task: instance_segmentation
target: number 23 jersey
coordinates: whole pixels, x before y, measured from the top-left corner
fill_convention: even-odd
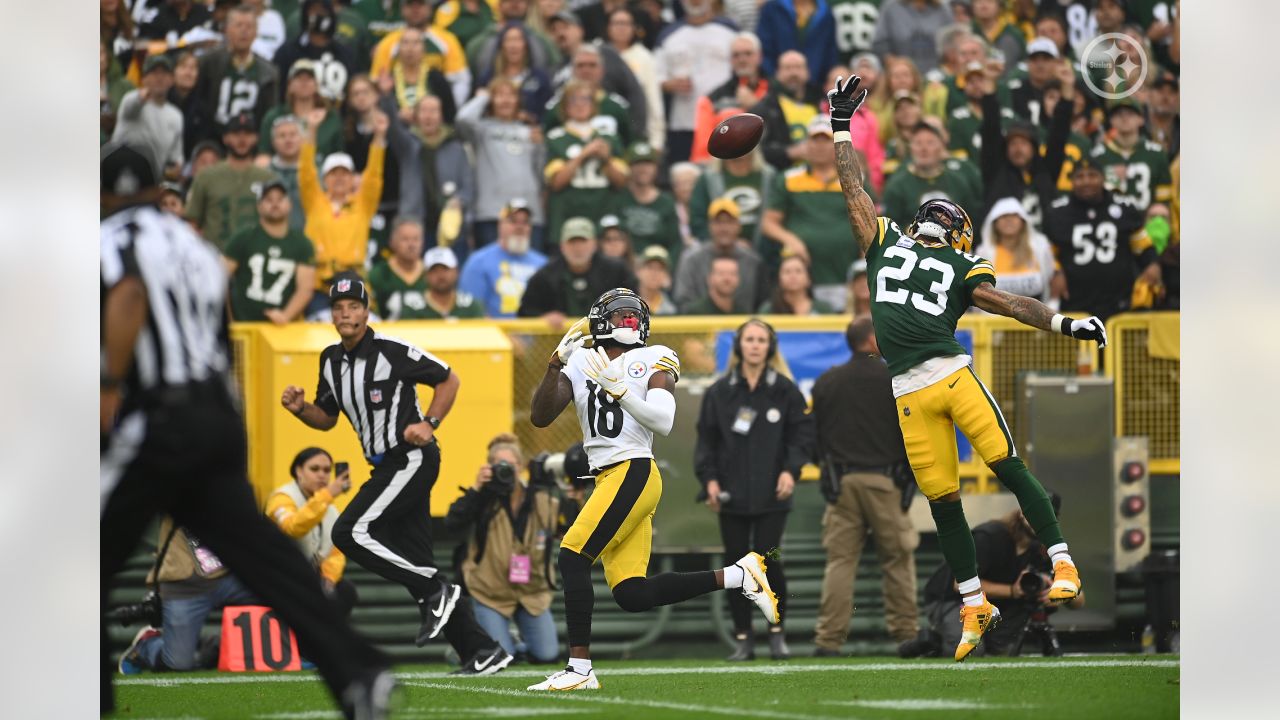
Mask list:
[[[954,337],[958,321],[972,303],[971,293],[981,282],[996,284],[995,271],[990,262],[974,255],[960,252],[949,245],[934,247],[925,246],[904,235],[896,223],[885,217],[878,217],[878,235],[866,252],[871,308],[878,343],[891,375],[900,375],[928,359],[968,354]]]
[[[652,458],[652,433],[624,410],[610,395],[600,388],[585,374],[586,354],[592,350],[584,349],[574,353],[561,371],[571,382],[574,403],[582,431],[583,443],[591,467],[597,469],[628,459],[639,458]],[[663,344],[629,349],[613,362],[622,366],[624,379],[629,391],[641,398],[646,398],[650,377],[657,372],[669,371],[678,381],[680,368],[677,354]]]

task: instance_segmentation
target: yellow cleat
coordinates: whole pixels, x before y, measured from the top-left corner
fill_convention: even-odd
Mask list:
[[[1050,601],[1059,604],[1065,603],[1077,597],[1082,585],[1076,565],[1065,561],[1060,561],[1054,564],[1054,579],[1049,591],[1048,597]]]
[[[1001,618],[999,610],[984,597],[983,606],[973,607],[961,605],[962,636],[955,653],[955,662],[961,662],[978,646],[984,634],[997,626]]]

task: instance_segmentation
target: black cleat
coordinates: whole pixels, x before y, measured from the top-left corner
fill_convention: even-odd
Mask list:
[[[495,674],[506,668],[515,658],[498,645],[494,650],[478,652],[472,659],[462,664],[460,668],[449,673],[450,676],[486,676]]]
[[[422,647],[430,640],[436,637],[448,622],[460,596],[461,590],[460,586],[441,581],[441,590],[434,595],[418,604],[423,621],[415,641],[418,647]]]
[[[735,635],[736,643],[735,651],[725,659],[730,662],[742,662],[755,660],[754,643],[754,639],[750,634],[744,635]]]
[[[785,660],[789,659],[791,654],[789,648],[786,643],[783,632],[769,632],[770,655],[772,660]]]

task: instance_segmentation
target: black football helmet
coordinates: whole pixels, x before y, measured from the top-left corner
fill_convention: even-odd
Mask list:
[[[973,245],[973,227],[970,218],[965,210],[955,202],[945,199],[932,199],[921,205],[907,231],[908,235],[915,239],[949,244],[954,248],[965,253],[971,253]]]
[[[617,288],[605,292],[593,304],[588,312],[589,333],[595,343],[606,341],[612,341],[624,346],[629,345],[641,346],[646,343],[650,330],[650,311],[645,301],[632,290],[625,288]],[[613,314],[620,310],[635,310],[637,318],[624,318],[622,323],[615,326],[610,319]]]

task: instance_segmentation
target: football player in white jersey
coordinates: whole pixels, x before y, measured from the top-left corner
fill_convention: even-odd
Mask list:
[[[588,458],[596,477],[594,490],[561,543],[558,565],[565,598],[565,612],[570,654],[568,666],[528,690],[597,689],[601,686],[592,668],[589,651],[593,600],[590,568],[599,558],[617,604],[628,612],[642,612],[661,605],[676,603],[720,589],[738,589],[759,607],[769,622],[779,623],[777,599],[766,578],[764,558],[753,551],[723,570],[647,575],[651,547],[652,518],[661,495],[661,478],[652,453],[652,433],[669,434],[674,423],[675,401],[673,393],[680,369],[676,353],[663,345],[646,346],[651,316],[646,302],[631,290],[621,288],[605,292],[592,306],[588,316],[571,326],[549,361],[549,368],[533,397],[530,416],[535,427],[548,427],[571,401],[576,406]]]

